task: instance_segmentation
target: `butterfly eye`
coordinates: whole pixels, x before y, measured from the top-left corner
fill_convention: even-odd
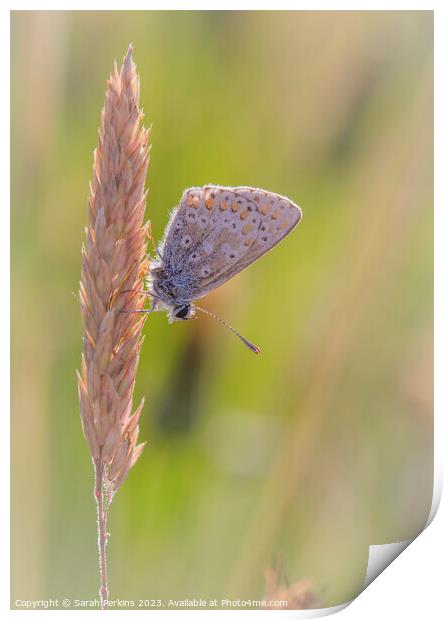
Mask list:
[[[174,314],[175,318],[181,319],[184,320],[188,318],[190,311],[190,305],[181,305],[183,306],[179,306],[174,309]]]

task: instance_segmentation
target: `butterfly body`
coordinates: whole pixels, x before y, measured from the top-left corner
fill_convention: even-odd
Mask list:
[[[170,321],[190,319],[194,314],[193,302],[219,286],[238,273],[271,249],[295,227],[302,217],[300,208],[287,198],[264,190],[248,187],[228,187],[209,185],[186,189],[178,206],[172,213],[163,238],[158,250],[159,259],[151,263],[147,287],[153,298],[153,310],[168,310]]]

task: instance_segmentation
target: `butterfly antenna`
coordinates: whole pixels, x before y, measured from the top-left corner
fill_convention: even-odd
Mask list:
[[[249,341],[245,338],[235,329],[227,323],[217,315],[205,309],[198,306],[194,305],[195,308],[201,312],[207,314],[207,315],[221,323],[237,336],[238,336],[243,343],[252,351],[257,354],[261,353],[261,349]]]

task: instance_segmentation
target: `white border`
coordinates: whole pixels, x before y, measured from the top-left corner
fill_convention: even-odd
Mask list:
[[[131,10],[238,10],[242,11],[247,10],[322,10],[326,11],[349,10],[422,10],[438,10],[438,2],[412,0],[404,2],[376,0],[372,2],[350,1],[335,2],[326,0],[294,1],[267,2],[259,0],[245,0],[241,2],[233,0],[226,0],[222,2],[217,2],[213,0],[194,0],[190,1],[170,0],[130,0],[123,2],[116,0],[97,0],[89,2],[85,0],[79,0],[72,2],[48,0],[39,2],[37,7],[35,2],[29,1],[10,2],[8,6],[8,10],[120,10],[124,11]]]
[[[10,401],[10,265],[10,239],[9,235],[10,225],[10,169],[9,146],[10,119],[9,90],[8,95],[4,94],[0,98],[1,111],[0,120],[2,131],[0,174],[3,199],[5,203],[1,208],[0,241],[0,261],[2,289],[6,292],[0,304],[0,382],[0,393],[2,397],[2,409],[1,414],[0,450],[2,481],[1,485],[4,504],[9,508],[0,511],[0,542],[2,550],[0,568],[0,583],[7,588],[0,601],[6,600],[9,608],[9,568],[10,546],[9,534],[10,530],[9,509],[10,487],[9,469],[10,457],[10,425],[9,421]],[[0,38],[2,69],[1,74],[5,84],[9,84],[10,69],[9,64],[9,16],[6,11],[2,9],[0,23]]]
[[[435,204],[440,206],[435,212],[435,345],[435,477],[434,498],[429,527],[347,608],[340,613],[343,618],[364,620],[383,613],[383,617],[412,618],[424,617],[430,619],[443,615],[444,605],[441,598],[443,565],[444,512],[441,508],[433,521],[442,492],[443,452],[441,439],[444,435],[442,378],[444,374],[443,355],[443,320],[444,313],[442,273],[443,255],[442,243],[444,194],[443,169],[443,133],[442,112],[444,105],[442,82],[444,51],[443,47],[444,13],[436,2],[330,2],[278,2],[271,5],[264,2],[236,2],[226,0],[222,3],[212,2],[151,2],[147,1],[109,2],[40,2],[37,8],[33,2],[16,2],[1,10],[0,39],[3,84],[9,81],[9,10],[136,10],[165,9],[174,10],[227,10],[231,9],[254,10],[435,10]],[[9,494],[9,477],[4,474],[9,471],[9,423],[7,413],[9,406],[9,303],[0,303],[1,381],[4,414],[2,418],[1,450],[3,481],[3,495]],[[2,510],[0,514],[2,543],[1,580],[2,589],[1,608],[19,618],[27,612],[9,610],[9,552],[9,511]],[[3,220],[0,229],[0,262],[3,273],[3,283],[9,282],[9,212],[6,204],[2,211]],[[9,197],[9,146],[5,138],[2,142],[2,194]],[[196,611],[151,611],[150,618],[179,617],[184,620],[195,618]],[[227,615],[230,619],[250,617],[256,611],[217,611],[213,612],[199,611],[199,617],[204,618],[211,614]],[[0,115],[4,136],[9,135],[9,100],[4,95],[0,100],[2,111]],[[274,616],[285,614],[295,617],[314,617],[310,612],[268,611]],[[97,611],[70,612],[70,618],[84,617]],[[135,611],[117,611],[117,615],[130,617]],[[62,611],[51,611],[51,617],[58,618]],[[47,611],[36,611],[37,616],[47,617]]]

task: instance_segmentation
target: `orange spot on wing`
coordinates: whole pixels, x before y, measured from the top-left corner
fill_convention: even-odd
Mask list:
[[[220,201],[219,209],[223,211],[228,209],[228,205],[226,201],[222,200],[223,201]]]
[[[283,220],[278,226],[278,230],[280,230],[288,228],[288,222],[287,220]]]
[[[270,206],[267,202],[260,207],[260,210],[261,214],[266,215],[269,213],[270,209]]]
[[[236,202],[234,202],[231,207],[231,209],[233,212],[237,212],[239,209],[239,204]]]
[[[249,238],[251,239],[246,239],[244,242],[244,246],[247,246],[251,245],[251,244],[253,240],[254,239]]]
[[[248,214],[248,209],[244,209],[240,214],[240,218],[243,220],[245,220],[247,218]]]
[[[248,224],[250,223],[243,225],[242,232],[244,234],[248,234],[252,229],[253,228],[252,224]]]
[[[274,221],[275,220],[278,218],[278,214],[276,211],[272,213],[271,217]]]
[[[207,197],[205,201],[205,207],[209,210],[211,210],[213,207],[214,203],[214,199],[210,197]]]

